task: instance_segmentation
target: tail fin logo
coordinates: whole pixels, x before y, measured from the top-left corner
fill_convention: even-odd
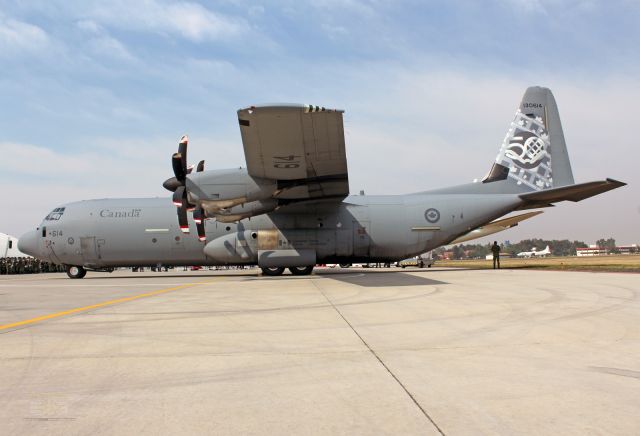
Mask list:
[[[524,185],[534,190],[539,190],[549,188],[553,185],[549,135],[542,117],[531,114],[525,114],[518,110],[512,122],[496,159],[497,164],[509,169],[507,177],[520,185]]]
[[[515,164],[522,168],[531,169],[537,167],[545,156],[545,142],[533,133],[526,131],[520,131],[513,136],[505,153],[505,157],[513,160]]]

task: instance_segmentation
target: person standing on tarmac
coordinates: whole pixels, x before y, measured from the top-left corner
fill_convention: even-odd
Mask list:
[[[493,269],[496,269],[496,265],[497,263],[497,268],[500,269],[500,247],[497,243],[497,241],[494,241],[494,243],[491,247],[491,251],[493,255]]]

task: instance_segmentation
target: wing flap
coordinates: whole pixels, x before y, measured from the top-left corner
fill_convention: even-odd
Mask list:
[[[543,211],[534,211],[498,220],[477,228],[459,237],[449,244],[456,244],[479,238],[503,231],[515,226],[520,222],[543,213]]]
[[[337,175],[347,175],[347,170],[342,111],[301,105],[279,105],[277,106],[257,106],[239,110],[238,115],[248,171],[251,176],[280,180],[292,180]]]

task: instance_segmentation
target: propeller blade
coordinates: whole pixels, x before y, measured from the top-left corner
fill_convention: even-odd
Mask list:
[[[202,208],[196,208],[193,213],[194,220],[196,224],[197,231],[199,240],[202,241],[206,241],[205,226],[205,219],[204,212]]]
[[[172,201],[174,205],[178,207],[182,207],[183,205],[183,198],[185,195],[185,187],[181,185],[176,188],[172,197]]]
[[[182,184],[184,184],[185,177],[189,172],[187,166],[187,155],[188,137],[185,135],[181,138],[178,149],[178,152],[172,155],[172,165],[175,177]]]
[[[202,222],[204,218],[203,216],[203,212],[201,208],[196,208],[193,212],[193,218],[195,223],[198,224]]]
[[[199,224],[196,224],[196,226],[198,234],[198,239],[203,242],[206,241],[205,226],[205,225],[204,221]]]
[[[177,208],[178,219],[180,230],[184,233],[189,233],[189,229],[187,213],[186,207],[182,206],[182,207]]]
[[[186,190],[184,186],[179,186],[173,194],[172,199],[173,204],[177,206],[178,223],[180,228],[183,233],[189,233],[189,229],[187,213],[187,201]]]
[[[196,172],[200,172],[204,171],[204,166],[205,162],[206,161],[202,160],[198,163],[196,170]]]
[[[186,168],[182,164],[182,157],[179,152],[172,155],[172,164],[173,170],[175,177],[179,183],[183,184],[186,176]]]
[[[163,185],[164,188],[174,193],[176,189],[180,186],[181,186],[181,182],[178,181],[176,177],[171,177],[164,182]]]
[[[178,153],[180,154],[182,161],[182,167],[186,174],[187,168],[187,155],[188,137],[187,135],[183,135],[181,139],[179,144]]]

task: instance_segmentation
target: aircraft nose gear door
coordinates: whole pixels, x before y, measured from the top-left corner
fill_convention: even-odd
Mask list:
[[[99,247],[97,243],[95,237],[81,237],[80,241],[84,265],[91,266],[97,266],[100,262],[101,257],[99,251]]]

